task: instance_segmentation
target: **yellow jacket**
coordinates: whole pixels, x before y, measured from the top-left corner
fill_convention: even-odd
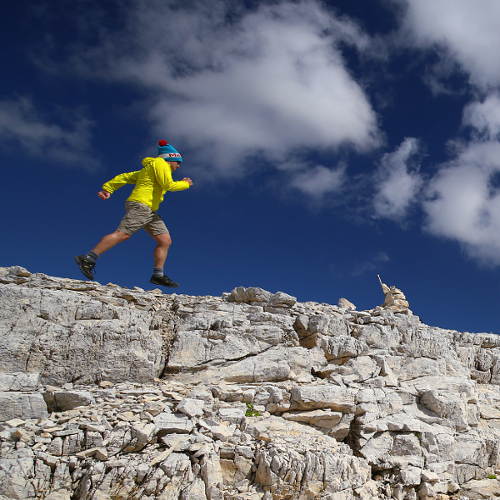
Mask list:
[[[119,174],[112,179],[103,184],[102,189],[108,192],[112,193],[126,184],[136,184],[132,192],[127,201],[134,201],[142,203],[150,207],[153,211],[157,210],[167,191],[178,191],[188,189],[190,186],[187,181],[173,181],[171,167],[163,158],[155,157],[147,157],[142,160],[143,167],[141,170]]]

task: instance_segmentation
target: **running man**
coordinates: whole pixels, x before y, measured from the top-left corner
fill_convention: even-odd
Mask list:
[[[173,181],[172,174],[180,167],[183,160],[181,154],[170,144],[163,140],[159,140],[158,157],[147,157],[142,160],[142,169],[137,171],[122,173],[105,183],[97,194],[103,200],[109,199],[112,193],[126,184],[135,184],[135,187],[125,203],[125,215],[115,231],[103,237],[95,247],[87,253],[74,257],[84,276],[91,280],[94,280],[94,270],[97,259],[101,254],[119,243],[128,239],[137,231],[143,228],[150,234],[157,244],[154,250],[154,260],[153,273],[150,280],[153,284],[171,287],[178,287],[177,283],[164,274],[164,267],[169,248],[172,242],[168,229],[157,211],[167,191],[179,191],[187,189],[193,184],[191,178],[185,178],[180,181]]]

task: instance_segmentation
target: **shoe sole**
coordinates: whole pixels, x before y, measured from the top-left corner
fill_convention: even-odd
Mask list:
[[[171,288],[174,288],[179,287],[179,284],[175,283],[175,281],[172,285],[168,285],[163,283],[158,283],[152,280],[150,280],[150,283],[154,284],[158,286],[163,286]]]
[[[78,266],[82,274],[88,279],[93,281],[94,280],[94,276],[91,274],[85,271],[80,264],[81,260],[79,256],[75,256],[74,258],[75,262]]]

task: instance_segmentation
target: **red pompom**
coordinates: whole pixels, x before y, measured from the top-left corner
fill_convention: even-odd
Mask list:
[[[158,145],[160,146],[164,146],[168,145],[168,142],[166,140],[162,139],[163,140],[159,140]]]

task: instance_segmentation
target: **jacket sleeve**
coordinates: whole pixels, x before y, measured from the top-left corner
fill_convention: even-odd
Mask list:
[[[102,189],[108,192],[112,193],[126,184],[135,184],[137,180],[137,177],[140,171],[129,172],[120,174],[103,184]]]
[[[155,158],[153,167],[155,175],[156,181],[164,191],[179,191],[187,189],[190,187],[189,183],[186,181],[173,181],[172,176],[171,169],[167,162],[166,162],[161,158]]]

